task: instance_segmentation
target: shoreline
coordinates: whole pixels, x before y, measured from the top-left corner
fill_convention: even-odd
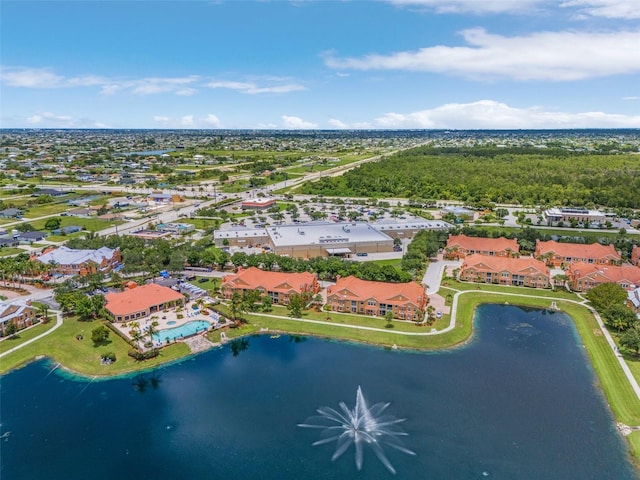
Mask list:
[[[72,380],[93,382],[132,377],[183,362],[199,354],[221,347],[237,338],[256,335],[271,335],[278,334],[306,336],[416,354],[462,348],[473,340],[475,328],[473,328],[477,307],[484,304],[510,305],[562,312],[571,318],[597,380],[597,387],[602,393],[616,423],[622,423],[631,427],[632,433],[621,438],[626,439],[633,465],[640,467],[640,432],[634,427],[640,425],[640,401],[632,391],[633,387],[618,364],[623,359],[615,358],[615,362],[611,362],[615,354],[611,348],[593,311],[586,304],[575,300],[511,293],[471,290],[462,290],[455,293],[449,326],[437,332],[400,332],[382,328],[377,330],[393,338],[430,338],[455,337],[443,345],[427,345],[419,347],[388,342],[365,340],[351,336],[332,335],[309,331],[299,331],[283,328],[269,328],[251,323],[240,327],[237,335],[227,336],[227,342],[213,342],[212,348],[199,352],[192,352],[151,365],[140,364],[139,368],[134,368],[121,372],[98,375],[76,371],[47,355],[33,357],[1,374],[0,378],[35,361],[46,359],[53,366],[51,372],[61,367],[64,376]],[[354,332],[368,332],[348,325],[334,324],[332,329]],[[292,318],[287,318],[284,322],[293,322],[299,325],[314,325],[315,321],[299,322]],[[594,333],[594,325],[599,333]]]

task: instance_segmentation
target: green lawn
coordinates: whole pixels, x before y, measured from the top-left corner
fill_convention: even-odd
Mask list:
[[[574,293],[563,290],[535,289],[526,287],[508,286],[479,283],[462,282],[447,279],[441,284],[445,287],[449,287],[456,290],[466,290],[483,291],[507,293],[527,295],[539,297],[549,297],[580,301],[581,299]]]
[[[208,291],[212,290],[216,290],[220,287],[221,279],[216,277],[197,277],[195,281],[191,281],[191,283],[203,289]],[[204,278],[207,281],[199,281]]]
[[[25,253],[25,250],[15,247],[0,247],[0,257],[3,257],[17,254],[21,253]]]
[[[222,223],[222,219],[218,219],[217,221],[213,219],[205,218],[183,218],[179,219],[180,223],[184,223],[193,224],[196,229],[204,230],[215,227],[217,222],[217,224]]]
[[[0,374],[3,374],[28,362],[40,356],[46,356],[70,370],[79,374],[87,376],[111,376],[148,368],[186,356],[190,352],[188,346],[183,343],[177,343],[161,349],[160,355],[154,359],[143,362],[137,362],[126,354],[131,347],[123,340],[112,332],[106,345],[95,346],[91,340],[91,331],[100,325],[100,321],[86,322],[80,322],[74,318],[66,318],[62,326],[49,335],[3,358],[0,363]],[[100,365],[100,355],[106,352],[115,352],[117,361],[110,365]],[[83,334],[84,340],[75,340],[78,334]]]
[[[55,316],[52,316],[50,322],[46,323],[40,323],[30,328],[20,331],[11,337],[3,338],[0,342],[0,354],[23,343],[47,331],[56,325],[56,321]]]

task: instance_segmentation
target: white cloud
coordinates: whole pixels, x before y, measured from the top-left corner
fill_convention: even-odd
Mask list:
[[[640,43],[640,31],[626,31],[607,33],[563,32],[542,32],[524,36],[507,37],[488,33],[482,28],[463,30],[462,35],[469,46],[456,47],[442,46],[427,47],[416,51],[399,52],[388,55],[371,54],[360,58],[335,58],[330,55],[325,56],[325,63],[330,67],[338,69],[373,70],[404,70],[454,74],[477,79],[488,79],[506,77],[522,80],[549,80],[566,81],[620,74],[626,74],[640,72],[640,57],[638,50]]]
[[[337,119],[334,119],[332,118],[328,120],[328,124],[335,128],[339,129],[343,129],[348,128],[347,124]]]
[[[412,128],[437,129],[540,129],[571,128],[640,128],[640,115],[634,116],[596,112],[571,113],[545,110],[539,107],[523,108],[516,108],[503,103],[491,100],[482,100],[465,104],[455,103],[447,104],[431,109],[407,113],[388,113],[374,120],[375,128],[396,129]]]
[[[621,99],[626,100],[632,101],[639,100],[640,100],[640,96],[626,96]]]
[[[317,129],[318,125],[311,122],[306,121],[299,117],[284,115],[281,117],[283,121],[282,128],[287,129]]]
[[[559,5],[564,8],[573,7],[577,7],[579,12],[584,15],[599,17],[623,19],[640,19],[640,3],[636,0],[568,0]]]
[[[434,11],[438,13],[446,14],[451,13],[495,14],[503,13],[516,13],[518,14],[527,13],[539,5],[547,2],[549,0],[388,0],[392,3],[399,6],[416,7]]]
[[[69,115],[62,115],[46,111],[42,111],[17,121],[19,125],[29,125],[30,127],[45,128],[111,128],[110,126],[104,123],[87,118],[75,118]]]
[[[188,77],[162,78],[147,78],[131,81],[125,81],[120,84],[121,88],[126,88],[131,90],[135,94],[146,95],[162,93],[175,93],[183,95],[185,91],[189,91],[192,89],[185,89],[184,86],[192,83],[198,80],[198,76],[193,75]]]
[[[113,94],[123,91],[128,91],[135,94],[144,95],[163,93],[173,93],[177,95],[191,95],[197,91],[187,86],[198,81],[200,77],[195,75],[183,77],[153,77],[137,79],[109,78],[93,75],[84,75],[67,77],[53,73],[50,68],[37,68],[2,66],[0,70],[0,82],[6,86],[24,88],[37,88],[41,89],[83,87],[99,87],[102,94]]]
[[[440,14],[475,14],[480,15],[503,14],[529,14],[533,12],[552,12],[558,6],[576,11],[575,18],[584,18],[588,16],[621,19],[640,19],[640,5],[638,0],[565,0],[558,4],[557,0],[387,0],[390,4]]]
[[[208,114],[202,121],[207,124],[214,127],[220,127],[221,123],[219,119],[216,115],[212,114]]]
[[[201,128],[205,129],[210,128],[220,128],[223,124],[215,114],[210,113],[203,117],[196,117],[195,115],[191,114],[184,115],[180,117],[172,117],[164,115],[157,115],[152,117],[153,121],[158,124],[163,128],[189,128],[187,129],[195,128]]]
[[[180,118],[180,123],[182,126],[189,127],[193,127],[194,125],[194,116],[192,115],[186,115]]]
[[[214,81],[206,84],[207,87],[215,89],[220,88],[235,90],[247,94],[255,94],[274,93],[278,94],[283,93],[287,93],[295,91],[306,90],[304,86],[297,84],[286,84],[267,86],[259,86],[254,83],[250,82],[222,81]]]

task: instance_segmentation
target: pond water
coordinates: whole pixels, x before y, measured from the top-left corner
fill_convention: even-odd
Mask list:
[[[173,365],[130,377],[101,381],[86,381],[66,375],[44,360],[4,376],[0,385],[2,450],[0,475],[3,479],[56,480],[134,478],[173,479],[386,479],[394,477],[372,451],[379,446],[400,478],[421,479],[636,479],[623,438],[619,436],[570,319],[565,314],[500,305],[484,305],[477,310],[474,340],[462,347],[438,353],[411,353],[309,338],[260,336],[243,339]],[[330,407],[340,412],[339,401],[352,411],[359,385],[362,391],[358,405],[391,402],[387,410],[356,414],[381,426],[383,414],[407,420],[397,426],[408,434],[400,440],[415,456],[389,447],[384,432],[371,444],[363,443],[362,469],[357,471],[353,444],[332,463],[336,442],[314,446],[322,431],[298,427],[299,423],[313,423],[317,408]]]

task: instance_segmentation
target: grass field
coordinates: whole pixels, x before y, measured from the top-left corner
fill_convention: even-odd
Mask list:
[[[109,341],[104,344],[97,346],[91,341],[91,331],[100,325],[100,321],[86,322],[81,322],[74,318],[66,318],[62,326],[49,335],[4,357],[0,363],[0,375],[7,372],[41,356],[47,356],[67,369],[84,376],[111,376],[148,368],[189,355],[189,347],[183,343],[176,343],[162,349],[160,355],[153,359],[142,362],[137,362],[126,354],[131,347],[122,339],[110,331]],[[101,365],[100,359],[101,353],[114,352],[118,359],[110,365]],[[83,340],[76,340],[78,334],[83,335]]]
[[[17,254],[22,253],[26,253],[26,251],[22,249],[15,247],[0,247],[0,257],[3,257]]]

